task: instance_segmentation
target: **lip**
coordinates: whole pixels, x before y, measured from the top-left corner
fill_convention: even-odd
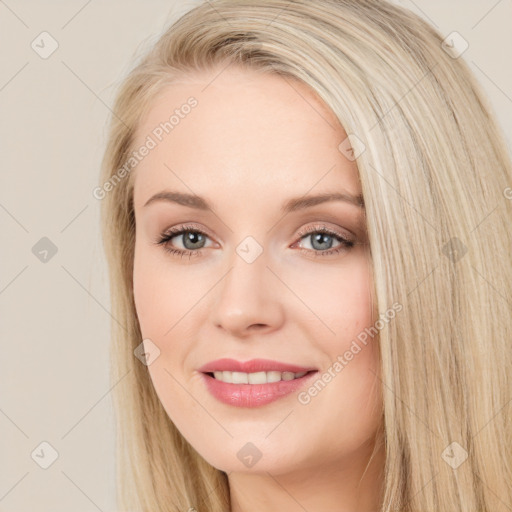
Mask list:
[[[264,371],[266,372],[270,371],[289,372],[298,373],[303,372],[316,371],[318,368],[310,367],[304,367],[292,364],[284,363],[267,359],[253,359],[245,362],[241,362],[230,358],[222,358],[210,362],[197,369],[203,373],[211,373],[215,371],[234,371],[248,373],[252,373]]]
[[[225,358],[210,362],[198,369],[207,389],[216,399],[225,404],[237,407],[253,408],[265,405],[287,396],[305,386],[318,371],[316,368],[306,367],[264,359],[255,359],[245,362]],[[265,371],[294,372],[292,373],[309,372],[297,379],[263,384],[241,384],[225,383],[208,374],[215,371],[236,371],[250,373]]]

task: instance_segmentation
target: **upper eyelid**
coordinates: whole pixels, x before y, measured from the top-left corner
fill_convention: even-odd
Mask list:
[[[209,238],[213,238],[213,237],[208,230],[193,225],[183,224],[185,225],[180,225],[172,227],[167,229],[162,232],[162,236],[170,236],[174,237],[188,231],[199,232],[209,237]]]
[[[297,235],[303,237],[316,232],[328,232],[340,237],[346,240],[351,240],[357,236],[349,230],[341,230],[336,228],[332,228],[327,225],[323,223],[318,223],[309,227],[303,228],[297,231]],[[352,234],[348,235],[344,234],[343,231],[347,231]]]

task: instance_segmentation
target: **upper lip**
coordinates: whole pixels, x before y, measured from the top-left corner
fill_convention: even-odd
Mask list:
[[[197,369],[201,372],[205,373],[219,371],[230,371],[250,373],[265,371],[266,372],[270,371],[289,372],[297,373],[311,371],[316,371],[316,368],[310,367],[304,367],[297,365],[291,364],[265,359],[254,359],[244,362],[239,361],[227,358],[222,358],[210,362]]]

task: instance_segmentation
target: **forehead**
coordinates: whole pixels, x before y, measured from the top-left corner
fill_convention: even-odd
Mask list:
[[[134,147],[138,148],[145,144],[153,146],[134,168],[134,198],[136,209],[151,195],[163,188],[172,188],[208,196],[209,186],[214,183],[223,185],[216,190],[228,196],[286,193],[291,185],[296,192],[305,193],[314,187],[322,189],[342,188],[354,194],[360,191],[356,164],[343,156],[337,148],[347,135],[334,115],[313,91],[299,81],[281,76],[230,68],[188,75],[165,88],[155,99],[137,129]]]

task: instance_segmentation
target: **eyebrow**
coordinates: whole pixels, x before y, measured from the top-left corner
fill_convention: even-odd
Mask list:
[[[301,197],[288,200],[282,207],[282,213],[288,213],[312,207],[326,202],[337,201],[342,201],[353,205],[364,210],[364,202],[362,194],[354,195],[347,193],[325,193],[321,194]],[[146,207],[153,203],[162,201],[174,203],[201,210],[213,210],[212,205],[203,197],[192,194],[170,191],[162,191],[153,195],[143,206]]]

